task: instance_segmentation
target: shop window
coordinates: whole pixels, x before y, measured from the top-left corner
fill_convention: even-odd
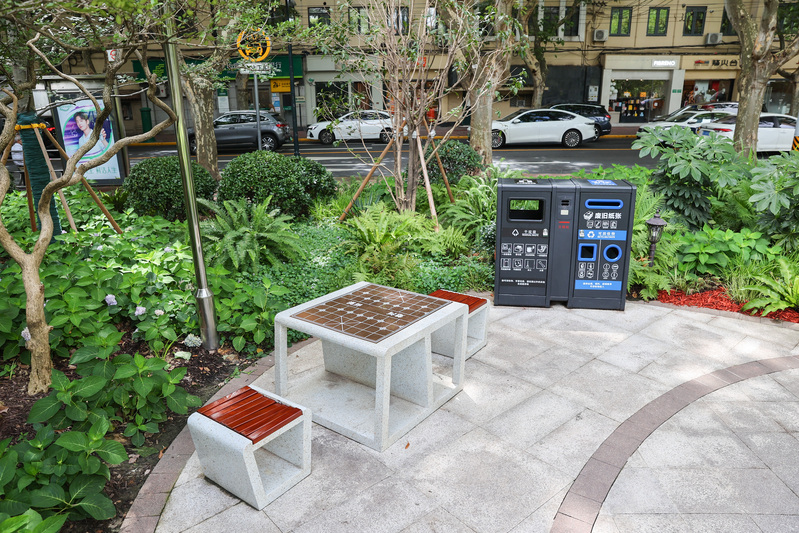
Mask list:
[[[613,7],[611,11],[610,36],[630,36],[632,12],[632,7]]]
[[[309,23],[309,27],[320,25],[330,25],[331,21],[330,13],[327,7],[310,7],[308,9]]]
[[[720,31],[725,36],[738,36],[734,28],[725,8],[723,14]]]
[[[703,35],[707,8],[704,6],[690,6],[686,8],[683,35],[686,36],[699,36]]]
[[[657,7],[655,8],[650,8],[647,27],[647,36],[667,36],[668,25],[669,7]]]
[[[357,34],[364,34],[368,32],[369,28],[368,15],[367,8],[363,7],[351,7],[349,10],[349,19],[351,27]]]

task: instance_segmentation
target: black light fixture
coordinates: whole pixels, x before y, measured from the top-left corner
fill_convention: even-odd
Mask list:
[[[657,210],[655,216],[646,221],[649,231],[650,252],[649,257],[649,266],[653,268],[656,248],[656,244],[661,240],[663,230],[668,223],[660,217],[660,210]]]

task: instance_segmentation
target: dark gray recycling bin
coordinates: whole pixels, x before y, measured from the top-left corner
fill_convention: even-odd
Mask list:
[[[498,183],[497,235],[494,304],[499,305],[549,307],[552,301],[564,301],[568,307],[624,310],[635,205],[636,187],[625,180],[591,180],[513,179],[503,178]]]

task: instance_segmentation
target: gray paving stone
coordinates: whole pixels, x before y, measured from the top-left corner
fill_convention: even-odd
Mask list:
[[[581,350],[577,347],[568,347],[556,346],[546,351],[541,353],[519,365],[519,377],[541,388],[547,388],[559,381],[595,358],[594,354]]]
[[[526,362],[556,345],[536,338],[536,342],[531,342],[530,335],[508,327],[502,323],[492,325],[488,342],[486,346],[475,354],[472,359],[515,375],[520,375]]]
[[[225,531],[231,531],[268,533],[281,533],[279,528],[262,512],[255,509],[243,502],[221,512],[186,530],[186,533],[217,533]]]
[[[516,526],[511,529],[509,533],[537,533],[548,532],[552,526],[553,522],[553,518],[557,513],[559,507],[567,492],[567,488],[564,488],[526,518]]]
[[[694,533],[680,515],[637,514],[624,514],[622,515],[614,515],[613,519],[620,533]]]
[[[600,322],[612,328],[619,328],[633,332],[637,332],[653,323],[658,321],[668,314],[672,312],[670,309],[659,307],[637,302],[626,302],[625,311],[614,311],[583,309],[574,309],[573,312],[578,315],[586,317],[594,321]]]
[[[793,466],[797,464],[797,457],[799,457],[799,441],[793,434],[780,432],[781,433],[752,433],[742,436],[743,441],[753,453],[757,455],[764,464],[773,469],[780,466]]]
[[[743,322],[739,319],[726,316],[714,316],[706,323],[710,326],[734,332],[745,329],[747,336],[758,338],[774,345],[778,345],[789,349],[795,346],[797,342],[797,331],[792,328],[786,328],[776,327],[769,323],[750,321]]]
[[[600,361],[591,361],[551,387],[550,391],[620,422],[626,419],[650,401],[667,391],[666,387],[652,380]]]
[[[581,412],[583,408],[574,402],[547,391],[541,391],[486,423],[481,425],[484,429],[517,447],[527,449]]]
[[[431,495],[439,504],[469,527],[484,533],[503,532],[518,524],[568,484],[570,479],[553,467],[510,445],[497,439],[492,435],[478,428],[430,456],[407,472],[402,472],[398,475],[407,479],[422,493]]]
[[[691,514],[682,516],[690,528],[693,533],[716,533],[720,532],[751,533],[761,533],[767,530],[761,530],[752,518],[748,516],[739,514]],[[777,530],[770,530],[776,533]]]
[[[637,373],[651,363],[667,353],[679,349],[676,345],[652,338],[644,334],[638,334],[625,340],[597,357],[598,359],[628,371]]]
[[[602,508],[603,512],[614,515],[621,514],[662,514],[677,513],[678,509],[658,480],[655,470],[650,468],[635,468],[625,467],[619,475],[609,493]]]
[[[755,515],[751,517],[753,520],[763,532],[786,533],[799,533],[799,516],[795,515]]]
[[[537,442],[528,450],[532,455],[557,468],[573,478],[577,476],[585,463],[591,455],[618,426],[618,422],[597,413],[589,409],[585,409]]]
[[[355,532],[392,533],[399,532],[413,524],[436,508],[435,500],[405,483],[392,479],[377,484],[362,492],[353,495],[344,503],[326,511],[313,519],[292,530],[295,533],[351,533]]]
[[[612,515],[600,514],[594,524],[592,531],[592,533],[621,533],[617,527],[613,518]]]
[[[466,378],[463,390],[444,405],[442,409],[449,411],[475,424],[481,424],[504,412],[540,391],[540,388],[528,382],[513,375],[477,361],[473,357],[466,361]]]
[[[782,427],[765,413],[766,406],[763,404],[758,404],[751,402],[725,402],[708,399],[708,404],[724,422],[730,428],[737,433],[754,433],[777,432],[783,431]]]
[[[293,530],[311,522],[319,515],[343,505],[350,500],[357,497],[371,487],[391,476],[392,470],[379,461],[361,445],[318,425],[314,425],[312,448],[312,469],[311,474],[264,509],[267,516],[283,531]]]
[[[680,347],[684,350],[708,357],[717,358],[740,342],[746,335],[740,331],[729,331],[725,330],[721,332],[705,323],[698,320],[696,315],[691,315],[692,319],[688,320],[678,312],[674,312],[664,317],[657,322],[641,330],[642,333],[651,337],[669,342],[679,339]]]
[[[799,514],[799,497],[784,484],[774,473],[767,469],[734,469],[736,470],[701,468],[699,469],[658,469],[655,473],[659,482],[681,513],[690,513],[733,514],[742,512],[752,514]]]
[[[782,385],[785,389],[789,391],[795,396],[799,398],[799,373],[799,369],[792,370],[788,370],[770,375],[776,382]]]
[[[211,517],[239,504],[240,500],[223,489],[204,479],[197,478],[174,488],[170,494],[155,533],[177,533],[185,531]],[[192,512],[187,512],[190,508]]]
[[[400,533],[476,533],[474,529],[469,528],[454,516],[441,507],[438,507],[409,526],[404,529]]]

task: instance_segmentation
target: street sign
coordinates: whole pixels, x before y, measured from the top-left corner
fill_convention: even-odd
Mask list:
[[[261,28],[256,30],[248,29],[239,33],[236,43],[240,55],[245,59],[255,62],[259,62],[267,57],[271,49],[271,40]]]
[[[264,63],[240,63],[239,68],[240,72],[244,74],[251,75],[257,74],[258,75],[264,75],[271,76],[274,72],[276,68],[274,64],[270,62]]]
[[[276,92],[290,92],[290,80],[286,79],[270,79],[271,85],[271,92],[275,93]]]

